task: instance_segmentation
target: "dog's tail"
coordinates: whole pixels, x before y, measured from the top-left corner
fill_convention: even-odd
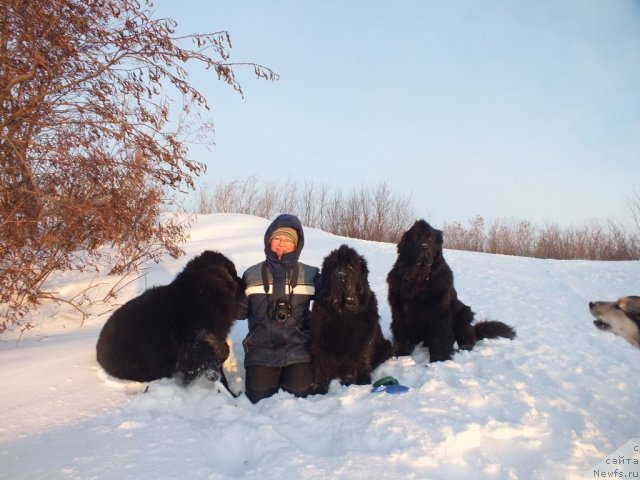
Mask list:
[[[503,338],[514,339],[516,336],[516,331],[510,326],[502,322],[496,321],[482,321],[473,325],[476,337],[478,340],[483,339],[492,339],[501,337]]]

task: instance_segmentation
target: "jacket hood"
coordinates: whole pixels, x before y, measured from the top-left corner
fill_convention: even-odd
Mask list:
[[[297,262],[304,245],[304,234],[301,222],[297,216],[290,214],[281,214],[273,220],[267,229],[264,236],[265,253],[267,260],[278,260],[276,254],[271,250],[269,240],[273,231],[281,227],[287,227],[294,228],[298,235],[298,240],[296,248],[292,253],[284,254],[281,261],[288,264]]]

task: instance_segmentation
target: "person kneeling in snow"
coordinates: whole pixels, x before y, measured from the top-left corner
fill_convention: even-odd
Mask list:
[[[310,305],[320,280],[320,269],[298,262],[304,243],[304,234],[300,220],[295,215],[283,214],[276,218],[266,230],[264,238],[266,260],[247,269],[242,276],[246,287],[236,319],[248,319],[248,333],[243,342],[245,357],[245,394],[253,403],[270,396],[282,389],[302,398],[312,392],[313,372],[309,347]]]

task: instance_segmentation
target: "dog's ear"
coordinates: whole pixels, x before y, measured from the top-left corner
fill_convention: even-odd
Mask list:
[[[224,258],[225,264],[227,269],[232,276],[234,277],[238,277],[237,270],[237,269],[234,263],[229,258],[225,257]]]
[[[410,230],[406,230],[402,235],[397,245],[397,254],[401,254],[404,249],[407,242],[408,235]]]
[[[332,259],[335,254],[335,250],[333,250],[323,258],[322,264],[320,268],[322,277],[323,276],[327,276],[330,268],[330,263]]]
[[[359,259],[361,277],[367,278],[369,273],[368,264],[364,256],[358,255],[358,261]]]
[[[359,270],[357,273],[357,294],[360,300],[361,304],[365,305],[369,302],[371,297],[373,293],[369,284],[368,280],[368,276],[369,272],[368,267],[366,260],[363,256],[359,256]]]
[[[436,240],[438,245],[442,245],[443,243],[443,232],[440,230],[435,230],[436,232]]]
[[[618,303],[619,307],[632,319],[637,322],[640,322],[640,297],[636,296],[629,296],[619,300]]]

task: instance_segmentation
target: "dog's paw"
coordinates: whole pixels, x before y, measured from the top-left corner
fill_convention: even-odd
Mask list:
[[[206,379],[212,382],[218,381],[221,377],[220,373],[218,368],[208,368],[204,370],[204,375]]]

